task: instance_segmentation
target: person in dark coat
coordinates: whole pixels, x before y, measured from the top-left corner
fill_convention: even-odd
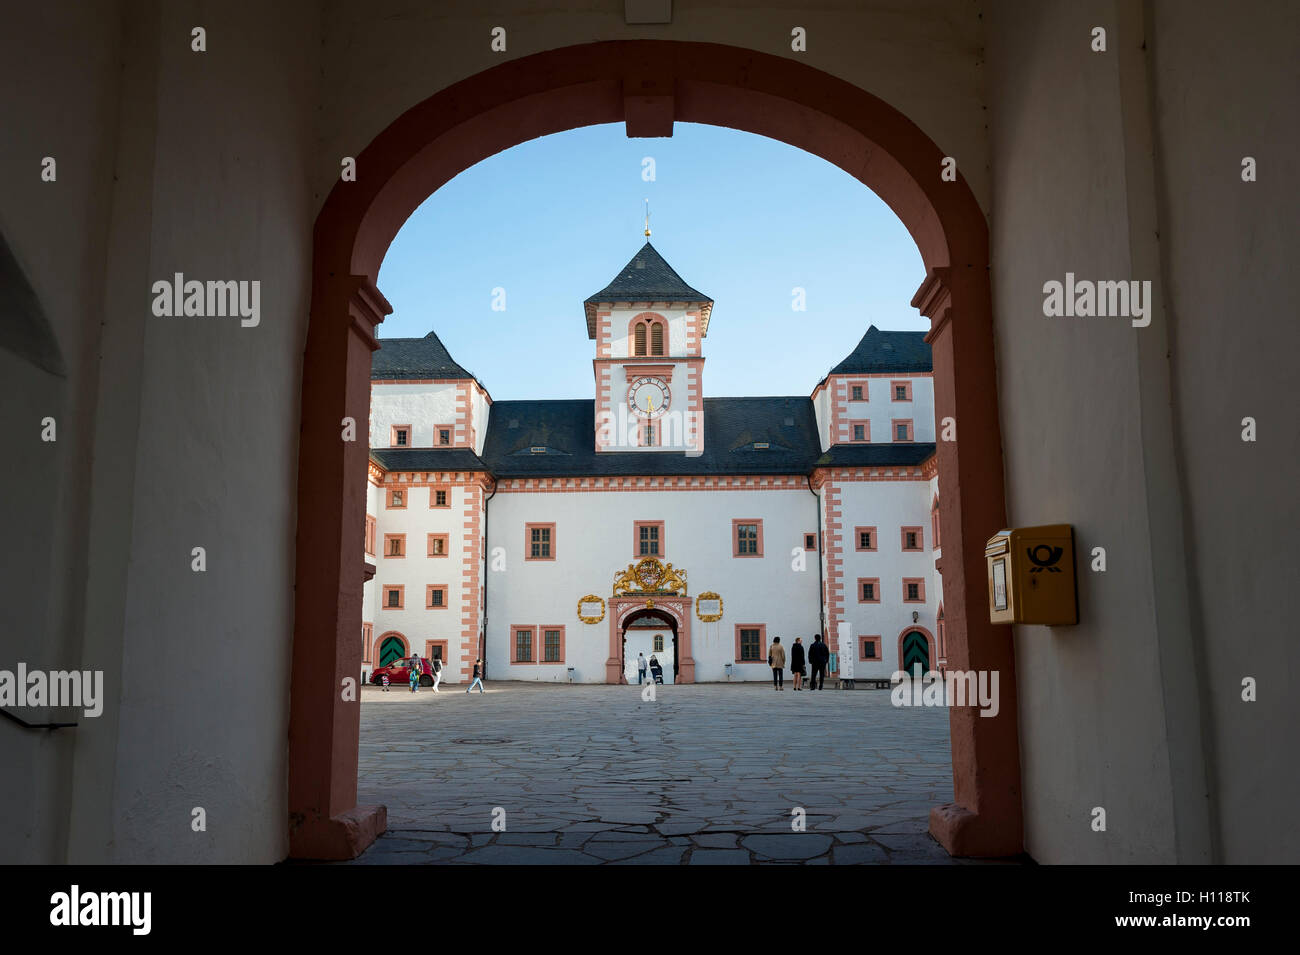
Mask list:
[[[802,689],[802,680],[805,670],[805,649],[800,638],[796,637],[790,653],[790,667],[793,683],[793,688],[796,692]]]
[[[814,634],[814,642],[807,652],[808,662],[811,668],[811,674],[809,682],[809,690],[822,689],[826,670],[830,654],[828,646],[822,639],[821,634]]]

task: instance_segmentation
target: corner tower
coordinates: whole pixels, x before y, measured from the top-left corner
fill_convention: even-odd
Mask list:
[[[686,284],[648,241],[607,286],[584,302],[589,338],[596,340],[595,375],[595,430],[597,451],[672,451],[698,455],[703,449],[702,341],[707,333],[713,300]]]

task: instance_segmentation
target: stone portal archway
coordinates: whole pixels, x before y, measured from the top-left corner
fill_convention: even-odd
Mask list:
[[[610,598],[608,604],[610,655],[606,662],[606,683],[625,683],[622,654],[623,635],[629,624],[638,616],[649,610],[673,620],[673,633],[677,638],[677,683],[693,683],[695,676],[695,662],[692,655],[690,617],[693,598],[686,596],[636,595]]]
[[[1000,671],[1003,702],[998,718],[978,720],[970,709],[950,710],[955,802],[932,813],[931,831],[953,854],[1000,855],[1020,852],[1022,832],[1014,657],[1010,628],[991,625],[982,610],[984,539],[1006,524],[993,345],[987,223],[965,179],[941,181],[942,150],[899,111],[858,87],[789,58],[721,45],[661,40],[630,40],[572,46],[509,61],[442,90],[396,119],[358,155],[358,181],[336,183],[317,218],[314,233],[312,301],[303,373],[299,465],[294,659],[301,662],[292,690],[289,735],[290,852],[294,857],[349,858],[361,851],[385,826],[381,807],[356,807],[360,708],[336,690],[361,670],[362,547],[367,451],[361,443],[339,441],[341,419],[366,420],[375,326],[392,310],[374,283],[390,241],[417,206],[452,177],[485,157],[532,138],[586,125],[625,122],[629,135],[666,135],[675,120],[747,130],[795,145],[840,166],[878,194],[903,221],[921,252],[927,275],[912,302],[931,322],[936,417],[960,421],[960,442],[939,442],[938,453],[949,666]]]

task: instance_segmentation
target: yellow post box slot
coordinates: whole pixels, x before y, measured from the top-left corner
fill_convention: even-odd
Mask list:
[[[989,540],[985,550],[988,573],[990,619],[992,623],[1030,624],[1053,626],[1077,624],[1078,619],[1073,530],[1071,525],[1062,524],[1003,530]]]

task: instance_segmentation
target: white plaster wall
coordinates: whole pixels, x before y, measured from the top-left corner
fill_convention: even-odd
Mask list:
[[[413,430],[410,447],[429,448],[435,445],[434,427],[441,424],[452,426],[452,441],[456,441],[455,426],[457,418],[457,385],[453,382],[431,384],[376,384],[371,386],[371,425],[370,448],[392,448],[392,425],[411,425]]]
[[[793,58],[851,81],[894,105],[944,149],[961,157],[961,171],[986,211],[989,196],[983,68],[983,8],[966,0],[920,0],[903,5],[887,0],[828,0],[813,8],[794,2],[757,6],[721,0],[674,4],[672,27],[625,24],[622,4],[593,0],[572,4],[486,8],[474,0],[448,0],[433,6],[409,0],[393,0],[362,6],[332,0],[325,5],[325,41],[322,58],[329,97],[322,102],[323,155],[354,155],[394,118],[439,89],[500,62],[546,50],[595,41],[670,36],[674,39],[726,44]],[[490,30],[500,24],[508,30],[508,50],[500,55],[489,50]],[[806,53],[791,52],[790,35],[793,25],[804,26],[810,39]],[[318,195],[325,196],[338,173],[333,167],[315,172]]]
[[[831,423],[830,383],[825,387],[816,392],[813,399],[815,417],[818,429],[821,451],[827,450],[831,444]]]
[[[1153,560],[1183,560],[1150,539],[1143,436],[1140,426],[1139,335],[1152,333],[1121,320],[1044,318],[1042,284],[1069,272],[1095,278],[1130,278],[1128,204],[1125,192],[1125,145],[1116,56],[1090,52],[1091,28],[1104,16],[1112,25],[1112,45],[1119,46],[1110,5],[1051,3],[993,3],[989,26],[994,182],[992,249],[995,331],[1008,515],[1012,527],[1065,522],[1075,525],[1077,555],[1104,545],[1110,561],[1105,575],[1082,571],[1078,579],[1080,624],[1071,628],[1017,627],[1015,633],[1026,850],[1039,862],[1170,863],[1177,859],[1168,732],[1177,730],[1166,721],[1152,581]],[[1088,827],[1092,808],[1106,807],[1109,830],[1101,836]]]
[[[683,357],[687,355],[687,345],[686,341],[688,322],[685,308],[642,307],[634,308],[617,307],[612,309],[610,317],[611,341],[611,354],[615,357],[635,357],[651,359],[666,357]],[[667,356],[633,356],[633,338],[629,333],[629,326],[632,318],[647,312],[652,312],[665,318],[668,324],[666,344]],[[650,345],[647,337],[647,353]]]
[[[1300,144],[1295,117],[1300,109],[1295,66],[1300,60],[1300,9],[1293,4],[1241,2],[1227,14],[1214,3],[1168,3],[1154,3],[1153,67],[1162,198],[1160,234],[1167,272],[1164,293],[1172,331],[1173,398],[1186,485],[1186,538],[1192,566],[1192,603],[1199,613],[1211,730],[1206,744],[1217,805],[1218,835],[1225,863],[1295,863],[1300,857],[1300,829],[1292,823],[1300,773],[1296,760],[1279,756],[1279,739],[1300,724],[1300,701],[1293,690],[1300,673],[1294,616],[1288,599],[1300,574],[1295,541],[1300,534],[1295,465],[1300,453],[1294,361],[1300,346],[1295,304],[1300,298],[1300,276],[1295,267],[1295,223],[1300,217]],[[1241,182],[1241,159],[1249,154],[1258,160],[1258,181]],[[1242,417],[1258,421],[1257,442],[1241,441]],[[1242,701],[1242,679],[1258,680],[1257,702]]]
[[[615,575],[633,562],[634,520],[664,520],[666,548],[663,559],[687,571],[691,595],[710,590],[723,595],[724,619],[711,625],[692,619],[692,649],[698,682],[725,680],[725,663],[735,663],[735,624],[766,623],[768,638],[781,635],[784,643],[818,628],[817,568],[810,562],[805,571],[793,571],[791,551],[815,525],[815,502],[805,489],[761,491],[526,493],[499,492],[490,504],[489,549],[504,547],[507,569],[490,573],[488,597],[488,670],[496,679],[566,680],[566,667],[510,664],[509,627],[523,625],[567,624],[566,666],[575,666],[575,681],[603,683],[609,650],[609,617],[597,625],[584,625],[577,620],[577,599],[591,592],[608,600]],[[733,558],[731,540],[732,518],[761,518],[764,523],[764,555],[760,558]],[[556,560],[524,561],[525,523],[555,522]],[[735,679],[771,679],[766,664],[736,665]]]
[[[407,488],[408,506],[403,509],[391,509],[381,505],[378,515],[376,574],[373,580],[375,637],[389,631],[397,631],[406,638],[412,651],[425,655],[425,640],[446,640],[448,645],[447,662],[459,664],[462,650],[462,606],[465,588],[462,574],[466,568],[465,521],[468,494],[464,485],[448,485],[450,508],[433,508],[429,506],[432,489],[423,487]],[[384,534],[406,534],[406,558],[384,557]],[[428,558],[427,536],[430,532],[448,534],[448,556]],[[382,588],[391,585],[404,585],[404,607],[398,611],[384,606]],[[427,609],[426,592],[427,585],[446,585],[447,605],[445,609]],[[443,674],[445,683],[459,680],[459,667],[448,666]]]
[[[851,385],[861,384],[866,386],[866,399],[862,401],[846,400],[845,422],[865,419],[870,422],[870,443],[893,443],[892,421],[896,419],[909,419],[913,421],[913,440],[917,442],[935,442],[933,381],[931,377],[901,374],[892,378],[863,378],[850,375],[834,376],[833,382],[842,383],[845,395],[851,395]],[[911,382],[911,401],[893,401],[893,383],[904,381]],[[851,426],[847,433],[851,436]]]
[[[855,640],[853,652],[857,653],[857,637],[880,635],[881,661],[863,661],[855,657],[855,677],[888,677],[899,669],[898,636],[913,625],[912,612],[920,614],[916,623],[936,638],[930,665],[936,666],[938,653],[935,619],[939,599],[934,561],[930,546],[929,481],[908,482],[839,482],[844,539],[842,555],[844,606],[844,618],[850,622]],[[900,529],[904,526],[921,526],[924,535],[922,552],[903,552]],[[925,582],[925,603],[907,603],[903,601],[902,578],[922,578]],[[857,552],[854,526],[876,526],[877,530],[876,552]],[[880,603],[859,603],[858,577],[879,577]]]
[[[0,349],[0,435],[6,451],[0,473],[0,510],[10,543],[0,561],[5,612],[0,630],[0,669],[13,670],[21,660],[33,669],[69,669],[99,666],[85,653],[84,636],[92,457],[114,160],[117,144],[116,110],[123,86],[121,32],[114,4],[51,3],[5,9],[0,51],[7,77],[41,78],[0,85],[0,231],[37,297],[61,356],[60,366],[45,369],[10,351]],[[77,715],[86,729],[26,732],[6,721],[0,733],[0,863],[51,863],[66,858],[71,792],[68,780],[77,747],[88,738],[111,738],[113,731]],[[56,158],[58,181],[44,184],[39,178],[43,156]],[[40,441],[42,418],[56,420],[57,442]],[[6,292],[0,290],[0,306],[6,323],[15,321]],[[117,680],[105,679],[110,709],[118,696]],[[131,470],[124,466],[118,486],[130,490]],[[122,524],[130,517],[128,505],[115,515]]]
[[[486,393],[480,388],[471,386],[471,407],[472,423],[475,430],[473,451],[481,456],[490,421],[491,403]]]

